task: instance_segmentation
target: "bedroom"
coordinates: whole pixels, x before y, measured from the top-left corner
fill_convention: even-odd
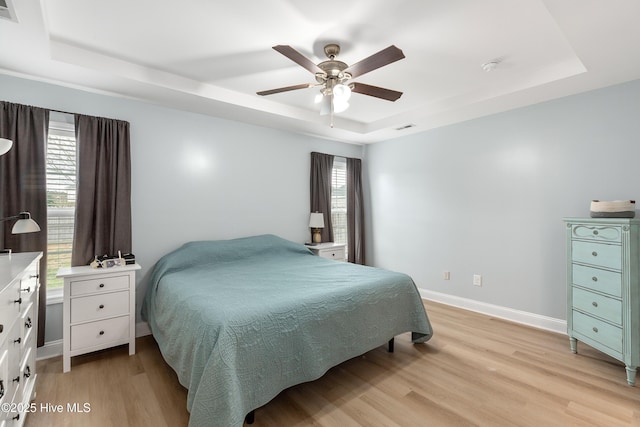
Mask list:
[[[619,55],[612,55],[608,66],[620,72],[618,84],[547,101],[543,90],[539,91],[540,103],[404,136],[361,145],[305,135],[300,133],[184,111],[176,106],[121,97],[50,79],[42,69],[21,73],[1,59],[0,98],[6,101],[126,120],[131,123],[133,251],[143,268],[137,280],[142,284],[158,257],[189,240],[230,238],[269,232],[297,242],[308,240],[308,156],[311,150],[364,159],[366,189],[367,263],[411,274],[425,297],[564,333],[566,315],[564,217],[587,216],[590,199],[637,199],[636,166],[640,88],[637,58],[621,49]],[[62,336],[61,304],[47,305],[47,340],[54,351]],[[624,34],[599,34],[609,47],[638,41],[637,29]],[[264,56],[278,55],[269,48],[276,43],[265,42]],[[472,285],[474,274],[482,275],[482,287]],[[451,271],[451,280],[443,280],[443,271]],[[319,124],[328,127],[324,119],[314,113]],[[543,2],[547,7],[558,7],[558,2]],[[384,40],[383,47],[396,40]],[[201,167],[193,168],[194,158]],[[295,43],[287,37],[282,43]],[[268,161],[278,159],[275,167]],[[1,22],[3,32],[8,24]]]

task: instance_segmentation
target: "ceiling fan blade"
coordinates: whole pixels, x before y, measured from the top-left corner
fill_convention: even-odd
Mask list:
[[[291,60],[295,62],[312,73],[323,73],[325,72],[309,59],[296,50],[290,46],[286,45],[277,45],[272,48],[277,51]]]
[[[306,84],[301,84],[290,86],[273,89],[264,91],[257,92],[257,94],[263,96],[283,92],[295,90],[308,88],[313,86],[315,85],[311,84],[305,83]]]
[[[352,92],[358,93],[375,97],[390,101],[395,101],[401,97],[403,93],[396,91],[380,87],[355,82],[350,84]]]
[[[402,51],[394,45],[392,45],[348,67],[344,72],[349,73],[354,78],[394,62],[404,58],[405,56]]]

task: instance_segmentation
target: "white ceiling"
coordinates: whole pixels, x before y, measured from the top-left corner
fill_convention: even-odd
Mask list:
[[[571,94],[640,78],[640,24],[640,0],[364,0],[315,2],[296,0],[217,1],[213,0],[113,0],[106,2],[79,0],[12,0],[18,23],[0,19],[0,72],[94,91],[110,93],[195,112],[334,139],[358,143],[375,142]],[[354,93],[348,110],[335,117],[335,127],[330,129],[328,116],[319,116],[319,106],[313,102],[318,89],[305,89],[261,97],[254,92],[313,81],[315,76],[271,48],[279,44],[290,45],[316,63],[325,60],[322,47],[330,41],[343,47],[338,59],[351,65],[393,44],[403,50],[406,58],[353,80],[404,92],[398,101],[392,102]],[[485,72],[480,65],[493,59],[500,63],[493,72]],[[416,126],[403,130],[395,130],[409,124]]]

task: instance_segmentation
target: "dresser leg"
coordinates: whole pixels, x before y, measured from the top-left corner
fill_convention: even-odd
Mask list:
[[[637,367],[633,366],[628,366],[627,364],[626,368],[627,378],[628,385],[635,386],[636,371]]]
[[[572,353],[577,353],[577,339],[572,337],[570,337],[570,348]]]

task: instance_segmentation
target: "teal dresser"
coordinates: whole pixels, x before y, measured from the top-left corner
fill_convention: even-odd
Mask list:
[[[640,363],[640,219],[565,218],[566,227],[567,261],[567,327],[572,352],[577,353],[577,340],[581,341],[625,363],[628,383],[635,386],[636,369]]]

